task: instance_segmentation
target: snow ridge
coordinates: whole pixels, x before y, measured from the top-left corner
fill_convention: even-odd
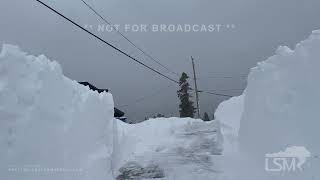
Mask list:
[[[9,45],[3,45],[0,57],[0,157],[1,179],[46,180],[54,180],[64,178],[70,180],[92,180],[111,179],[111,174],[108,170],[110,165],[112,148],[113,128],[113,99],[110,93],[98,94],[64,76],[60,65],[55,61],[48,60],[44,55],[36,56],[29,55],[15,46]]]

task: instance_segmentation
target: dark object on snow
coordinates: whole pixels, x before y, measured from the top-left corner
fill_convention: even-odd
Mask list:
[[[165,176],[164,170],[162,169],[157,165],[151,164],[145,167],[143,167],[137,163],[135,162],[129,162],[119,169],[119,174],[116,179],[119,180],[134,180],[153,179],[157,179],[164,178]]]
[[[119,118],[123,116],[124,116],[125,113],[120,110],[116,108],[114,108],[114,117]]]
[[[78,83],[83,85],[85,86],[89,86],[90,89],[94,91],[98,91],[98,93],[106,92],[110,92],[109,91],[108,89],[100,89],[96,87],[88,82],[78,82]],[[114,117],[117,118],[122,118],[120,117],[124,116],[125,113],[120,110],[116,108],[114,108]]]

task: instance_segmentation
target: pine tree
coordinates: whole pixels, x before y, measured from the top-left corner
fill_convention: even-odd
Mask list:
[[[210,121],[210,120],[209,116],[207,112],[204,113],[203,121]]]
[[[183,72],[180,78],[179,82],[180,90],[177,91],[178,96],[180,100],[179,111],[180,113],[180,117],[189,117],[193,118],[194,117],[195,109],[193,103],[190,99],[192,97],[189,93],[190,89],[191,91],[190,85],[188,82],[188,75],[184,72]]]

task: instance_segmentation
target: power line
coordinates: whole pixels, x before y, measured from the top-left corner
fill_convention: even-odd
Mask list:
[[[233,95],[230,95],[218,93],[209,91],[204,91],[201,90],[197,92],[204,93],[205,93],[218,96],[227,97],[233,97]]]
[[[91,6],[84,0],[81,0],[86,6],[98,16],[106,23],[111,26],[112,29],[114,30],[126,40],[133,46],[141,52],[146,56],[159,65],[168,71],[175,75],[179,76],[179,74],[170,69],[166,66],[161,63],[153,57],[148,53],[134,43],[122,33],[116,28],[114,28],[113,24],[107,20]]]
[[[177,83],[179,82],[165,75],[149,66],[133,57],[122,50],[118,48],[110,43],[104,40],[95,34],[84,28],[72,20],[62,14],[53,8],[46,4],[40,0],[35,0],[52,11],[58,15],[62,17],[71,23],[89,34],[97,39],[103,43],[107,45],[124,55],[136,62],[148,69],[171,81]]]
[[[213,90],[208,90],[211,91],[242,91],[245,89],[215,89]]]
[[[208,91],[212,92],[223,91],[242,91],[245,89],[211,89],[209,90],[205,90]],[[192,89],[194,92],[194,93],[196,92]],[[200,90],[200,92],[201,92],[201,91]]]
[[[217,79],[221,78],[222,79],[228,79],[241,78],[245,78],[248,76],[210,76],[206,77],[201,77],[197,79]]]

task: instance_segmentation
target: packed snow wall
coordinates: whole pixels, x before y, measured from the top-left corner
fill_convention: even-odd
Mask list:
[[[223,142],[224,152],[234,152],[238,151],[238,136],[240,125],[240,121],[243,110],[243,103],[244,95],[240,95],[242,96],[233,97],[221,103],[218,107],[215,113],[215,117],[221,124],[221,132],[223,136],[224,140]]]
[[[110,171],[111,167],[113,143],[113,100],[111,93],[99,94],[80,84],[65,77],[60,66],[57,62],[48,60],[45,56],[41,55],[36,57],[23,52],[17,47],[9,45],[4,45],[0,57],[0,169],[0,179],[47,180],[67,179],[72,180],[105,180],[112,179]]]
[[[319,79],[320,75],[320,31],[314,31],[308,39],[296,45],[294,51],[286,47],[279,47],[275,55],[260,63],[254,68],[251,71],[248,78],[248,85],[245,92],[244,101],[244,108],[241,119],[240,136],[240,142],[241,150],[254,158],[256,165],[260,167],[268,176],[272,174],[272,179],[278,178],[284,180],[287,176],[290,179],[318,179],[320,176],[318,170],[320,166],[319,158],[320,152],[320,144],[318,139],[320,136],[319,106],[320,98],[320,83]],[[283,166],[279,160],[280,165],[274,164],[269,165],[279,170],[279,166],[283,168],[280,173],[270,173],[266,161],[266,154],[281,152],[292,147],[303,147],[312,154],[307,159],[307,163],[304,164],[302,172],[288,172],[288,167]]]

